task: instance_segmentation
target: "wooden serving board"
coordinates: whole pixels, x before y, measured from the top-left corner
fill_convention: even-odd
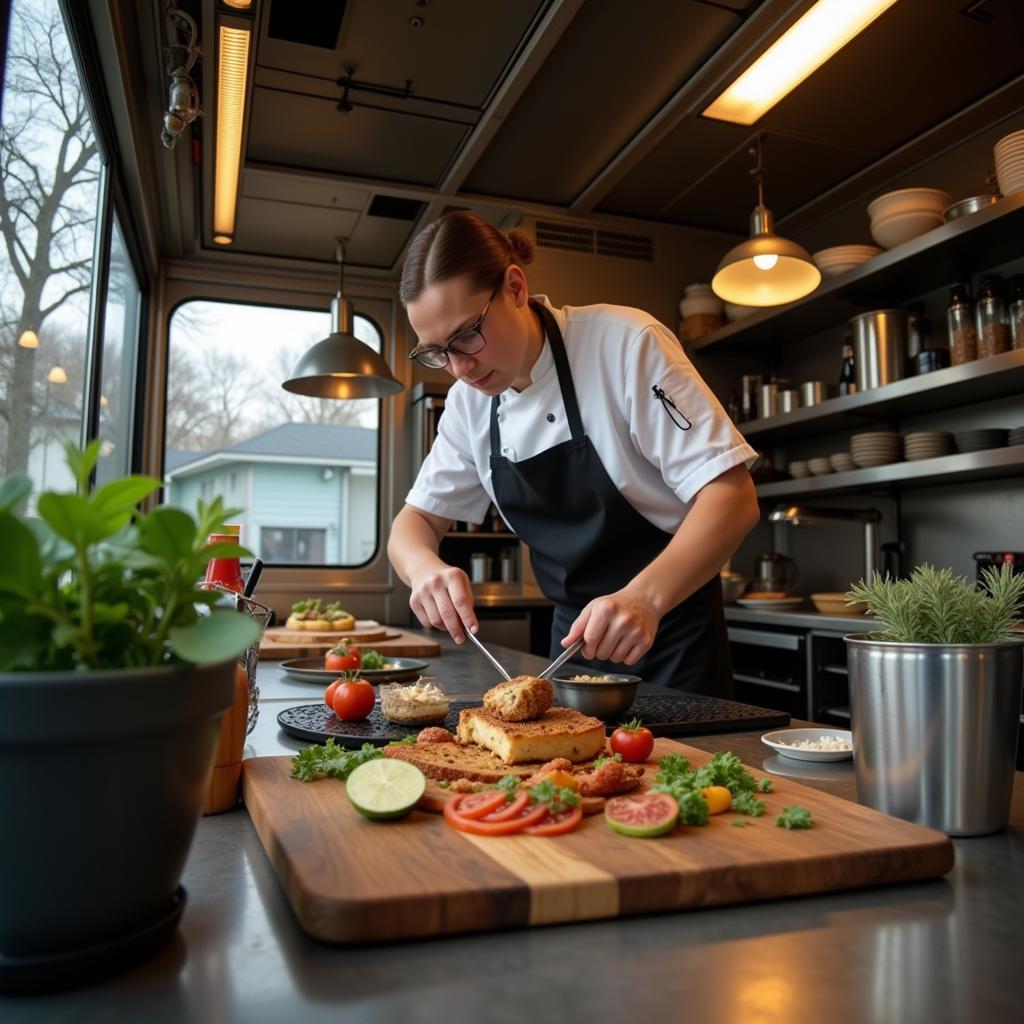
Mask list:
[[[577,831],[560,837],[474,837],[454,830],[441,816],[417,811],[397,822],[379,823],[359,816],[336,779],[304,784],[289,777],[290,757],[272,757],[243,761],[243,797],[261,840],[303,929],[317,939],[339,943],[397,940],[456,933],[567,922],[770,899],[943,876],[953,867],[954,849],[947,836],[773,775],[776,792],[762,796],[768,812],[744,828],[731,827],[732,813],[715,816],[706,827],[686,827],[660,839],[633,839],[610,832],[600,815],[585,819]],[[791,803],[811,809],[815,827],[802,832],[776,827],[774,816]],[[710,759],[711,754],[659,737],[653,757],[683,752],[696,766]]]
[[[294,631],[271,629],[265,631],[260,647],[260,659],[269,660],[314,657],[323,654],[338,642],[337,634],[310,633],[300,633]],[[394,657],[436,657],[441,655],[441,644],[425,635],[377,625],[376,634],[384,639],[373,639],[356,631],[350,635],[354,642]]]

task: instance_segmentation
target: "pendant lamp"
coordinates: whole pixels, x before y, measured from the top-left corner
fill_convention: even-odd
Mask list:
[[[775,234],[773,214],[764,204],[764,179],[763,144],[759,135],[749,153],[756,158],[756,167],[752,170],[757,186],[757,205],[751,216],[750,225],[751,237],[728,252],[719,265],[712,282],[712,290],[725,301],[748,306],[768,307],[784,304],[801,298],[813,291],[820,282],[822,276],[805,249],[796,243]]]
[[[339,267],[339,287],[331,307],[331,333],[303,354],[296,365],[291,377],[282,384],[284,389],[297,394],[319,398],[342,399],[382,398],[398,393],[404,387],[392,374],[384,358],[352,334],[352,305],[343,294],[345,249],[343,239],[338,239],[336,257]]]

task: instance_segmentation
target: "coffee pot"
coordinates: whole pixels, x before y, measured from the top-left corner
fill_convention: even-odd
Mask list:
[[[799,576],[795,562],[787,556],[773,552],[755,556],[753,580],[750,585],[751,590],[757,592],[775,592],[790,593],[798,583]]]

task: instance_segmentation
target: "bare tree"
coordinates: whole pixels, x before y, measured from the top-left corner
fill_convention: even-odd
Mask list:
[[[12,12],[6,69],[4,117],[0,133],[0,232],[8,265],[0,286],[11,307],[4,310],[0,340],[0,378],[6,382],[6,392],[0,396],[0,416],[6,425],[5,473],[27,469],[33,416],[33,379],[36,375],[36,350],[17,344],[26,329],[41,333],[44,322],[73,297],[88,290],[92,273],[92,234],[95,221],[99,162],[94,135],[61,18],[56,8],[43,14],[20,6]]]
[[[249,388],[250,369],[244,359],[208,347],[197,358],[179,350],[173,354],[169,371],[167,409],[166,446],[171,449],[194,451],[214,451],[234,444],[259,431],[250,412],[252,401],[261,401]]]

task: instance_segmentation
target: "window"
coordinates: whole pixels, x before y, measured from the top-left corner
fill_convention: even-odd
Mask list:
[[[96,472],[97,484],[126,475],[130,472],[133,416],[133,386],[135,374],[141,298],[139,286],[128,254],[120,224],[115,216],[113,225],[104,322],[99,410],[99,436],[101,440],[101,453]]]
[[[293,395],[281,387],[303,352],[330,332],[330,316],[324,312],[193,299],[177,308],[170,320],[165,439],[165,497],[169,503],[192,509],[198,500],[221,494],[229,506],[241,510],[231,521],[241,525],[242,541],[269,564],[357,566],[366,563],[377,549],[379,400],[332,401]],[[357,337],[379,352],[383,338],[373,322],[356,314],[353,329]]]
[[[260,533],[259,548],[261,557],[265,562],[290,563],[323,564],[325,560],[327,533],[326,529],[303,529],[272,527],[262,527]]]
[[[60,451],[65,441],[80,442],[91,321],[89,303],[97,228],[101,162],[83,90],[57,0],[16,0],[11,7],[0,144],[0,283],[0,473],[29,472],[36,492],[45,487],[63,487],[72,484]],[[50,238],[49,245],[40,248],[38,240]]]

